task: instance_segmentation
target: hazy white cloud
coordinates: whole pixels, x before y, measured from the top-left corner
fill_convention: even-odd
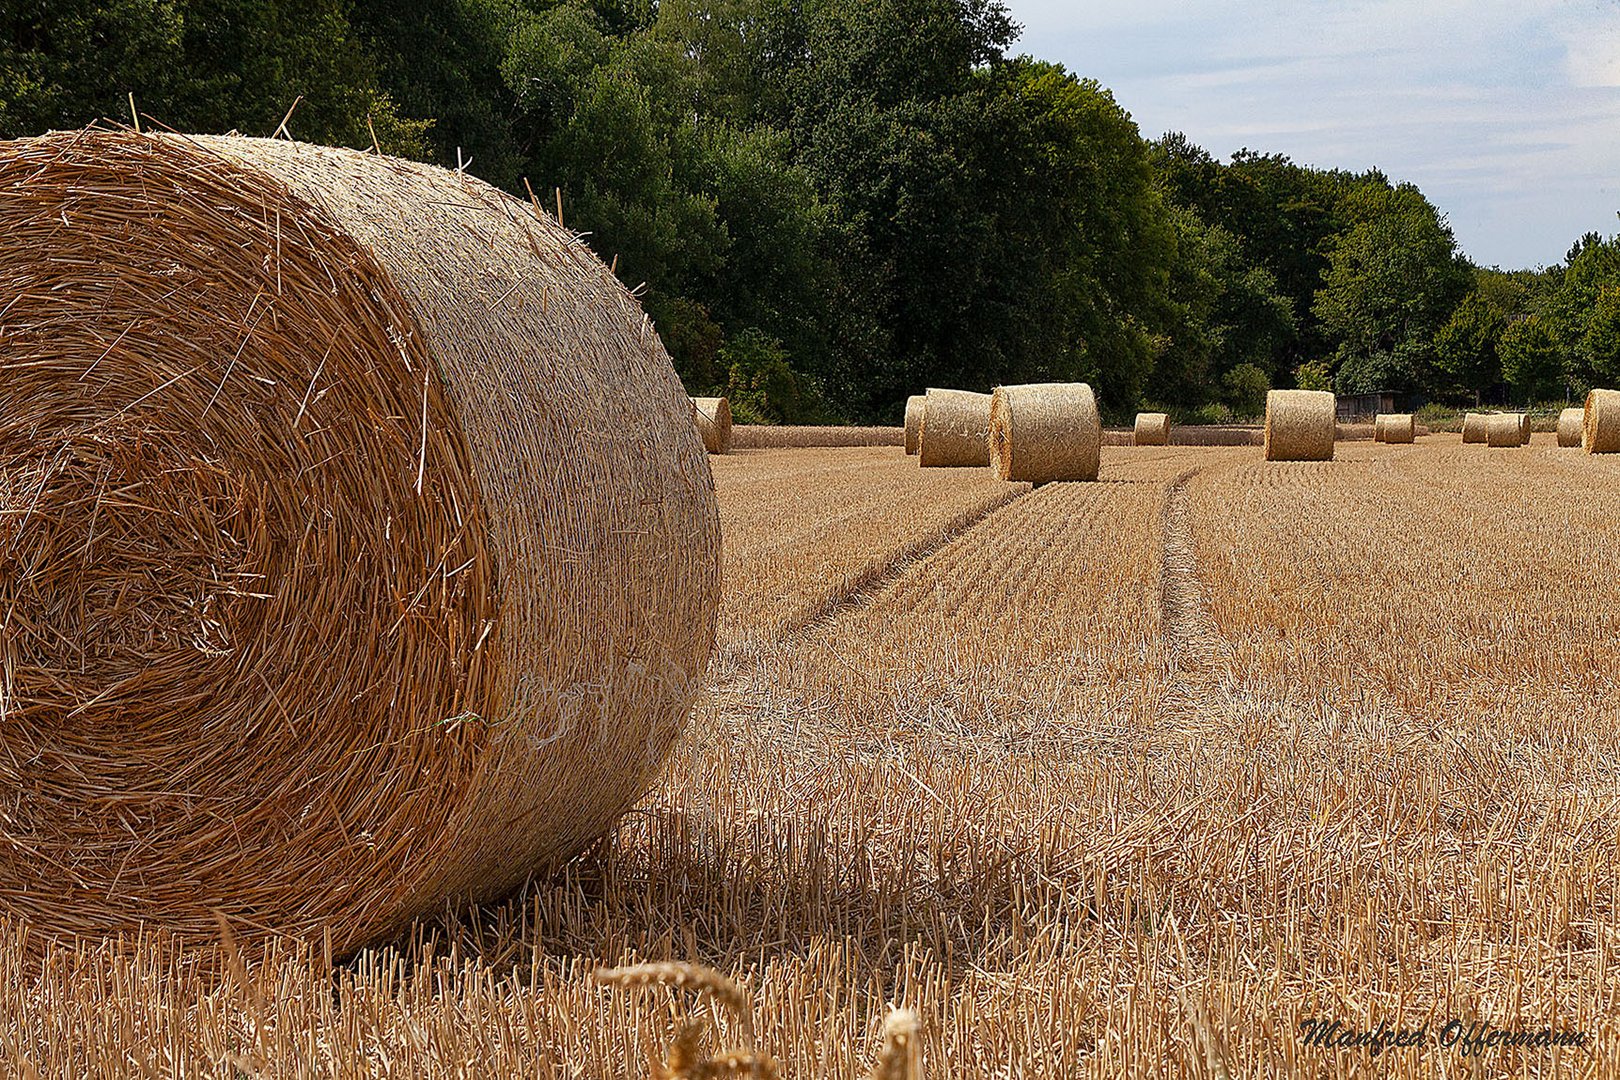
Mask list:
[[[1331,0],[1244,0],[1116,3],[1009,0],[1012,13],[1027,29],[1018,48],[1102,81],[1150,137],[1176,129],[1220,156],[1247,146],[1323,167],[1380,168],[1394,178],[1414,180],[1446,212],[1465,250],[1480,262],[1514,266],[1555,262],[1584,231],[1616,232],[1620,192],[1620,4],[1610,0]]]

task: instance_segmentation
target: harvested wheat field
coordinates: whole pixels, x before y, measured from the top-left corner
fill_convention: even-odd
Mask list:
[[[8,948],[0,988],[0,1049],[14,1073],[156,1074],[653,1076],[665,1061],[736,1051],[734,1075],[852,1078],[916,1052],[926,1077],[1603,1076],[1619,1074],[1620,584],[1611,570],[1620,524],[1620,459],[1560,453],[1549,436],[1510,456],[1451,436],[1410,445],[1341,444],[1333,461],[1264,462],[1259,447],[1103,447],[1098,483],[1000,484],[984,469],[920,470],[901,447],[750,451],[712,460],[725,542],[720,660],[660,783],[606,842],[502,904],[444,912],[392,948],[332,960],[318,948],[181,958],[158,942],[68,947],[33,961]],[[1421,1046],[1309,1046],[1313,1021],[1347,1032],[1425,1028]],[[718,971],[631,969],[599,982],[598,969],[671,960]]]

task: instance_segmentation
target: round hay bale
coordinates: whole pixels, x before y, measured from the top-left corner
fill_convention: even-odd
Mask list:
[[[1375,437],[1378,441],[1390,444],[1412,444],[1415,439],[1415,421],[1412,414],[1382,414],[1377,419],[1377,431]]]
[[[1557,442],[1559,447],[1569,448],[1581,446],[1585,410],[1581,408],[1565,408],[1559,415],[1557,426]]]
[[[981,467],[989,464],[988,433],[992,395],[948,389],[928,389],[919,432],[919,463],[921,467]]]
[[[1517,447],[1525,445],[1524,425],[1521,420],[1521,414],[1513,413],[1490,414],[1487,425],[1487,446],[1492,447]]]
[[[1164,413],[1145,413],[1138,413],[1135,419],[1133,435],[1133,444],[1139,446],[1164,446],[1169,444],[1171,424],[1170,417]]]
[[[998,387],[993,391],[990,415],[989,442],[991,466],[1002,480],[1042,483],[1053,481],[1093,481],[1098,476],[1102,435],[1101,420],[1091,388],[1085,383],[1050,383]]]
[[[728,454],[732,444],[732,417],[728,399],[724,397],[712,398],[691,398],[695,423],[706,451],[713,454]]]
[[[102,934],[150,925],[217,942],[220,915],[241,935],[329,936],[338,953],[391,936],[450,897],[495,898],[603,835],[648,786],[683,725],[713,643],[719,591],[719,520],[710,470],[670,361],[635,300],[570,232],[476,179],[416,163],[283,141],[84,131],[0,144],[0,531],[0,804],[8,840],[0,873],[8,913],[44,932]]]
[[[1583,414],[1583,430],[1582,445],[1588,453],[1609,453],[1620,452],[1620,391],[1609,389],[1595,389],[1589,392]]]
[[[907,398],[904,415],[905,439],[905,452],[909,456],[918,454],[919,450],[922,421],[926,399],[923,395],[914,395]]]
[[[1264,434],[1264,456],[1267,461],[1324,461],[1333,459],[1336,424],[1336,397],[1331,392],[1302,390],[1272,390],[1268,392]]]
[[[1468,412],[1465,416],[1462,428],[1462,441],[1466,444],[1485,444],[1487,440],[1488,429],[1490,416],[1495,414]]]

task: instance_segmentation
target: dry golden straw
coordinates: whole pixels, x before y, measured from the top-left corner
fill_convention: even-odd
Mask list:
[[[712,454],[725,454],[730,452],[732,444],[732,417],[728,399],[724,397],[712,398],[691,398],[695,422],[702,439],[705,450]]]
[[[1099,414],[1091,387],[1083,383],[1050,383],[997,387],[993,392],[990,416],[989,445],[992,468],[1001,479],[1034,482],[1095,480],[1098,475],[1102,434]]]
[[[1171,425],[1170,417],[1164,413],[1145,413],[1137,413],[1134,424],[1133,439],[1134,446],[1163,446],[1169,444]]]
[[[907,455],[916,455],[919,451],[920,435],[926,398],[922,395],[914,395],[907,398],[904,414],[905,442],[905,451]]]
[[[1595,389],[1589,392],[1583,414],[1583,430],[1582,445],[1588,453],[1609,453],[1620,452],[1620,391],[1608,389]]]
[[[1520,425],[1521,445],[1530,445],[1532,434],[1532,424],[1528,413],[1516,413]]]
[[[1566,408],[1560,412],[1557,424],[1557,438],[1558,446],[1563,448],[1580,447],[1582,443],[1582,434],[1585,412],[1584,408]]]
[[[1474,443],[1483,444],[1487,442],[1487,431],[1491,414],[1470,412],[1465,414],[1462,430],[1462,441],[1466,444]]]
[[[1267,461],[1324,461],[1333,459],[1336,424],[1336,398],[1331,392],[1302,390],[1270,390],[1267,396],[1264,441],[1264,456]]]
[[[7,910],[47,932],[103,934],[152,923],[213,940],[221,916],[246,939],[276,931],[329,940],[338,953],[394,933],[450,896],[495,897],[600,836],[648,785],[682,727],[713,641],[719,589],[719,523],[709,466],[667,355],[634,300],[573,235],[480,181],[421,164],[276,140],[81,131],[0,144],[0,338],[0,813],[6,818],[0,889]]]
[[[928,389],[920,428],[918,456],[920,467],[962,467],[985,466],[989,464],[988,432],[990,419],[991,395],[948,389]]]
[[[1490,415],[1487,425],[1487,445],[1491,447],[1519,447],[1525,445],[1525,426],[1522,420],[1522,414],[1512,413],[1500,413]]]
[[[1375,420],[1375,441],[1394,444],[1412,444],[1415,439],[1415,422],[1412,414],[1381,414]]]

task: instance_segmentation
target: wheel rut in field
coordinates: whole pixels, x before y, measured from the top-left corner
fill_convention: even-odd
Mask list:
[[[1189,689],[1189,679],[1211,676],[1221,657],[1221,638],[1209,615],[1202,585],[1198,577],[1191,525],[1187,485],[1199,470],[1193,469],[1181,474],[1168,487],[1164,509],[1161,578],[1162,625],[1170,664],[1178,688]]]
[[[939,551],[1002,509],[1031,492],[1026,484],[1022,490],[1012,490],[956,516],[937,529],[898,548],[887,558],[874,563],[852,575],[829,592],[822,600],[782,626],[780,632],[785,635],[797,635],[855,605],[867,596],[880,592],[894,582],[912,566]]]

